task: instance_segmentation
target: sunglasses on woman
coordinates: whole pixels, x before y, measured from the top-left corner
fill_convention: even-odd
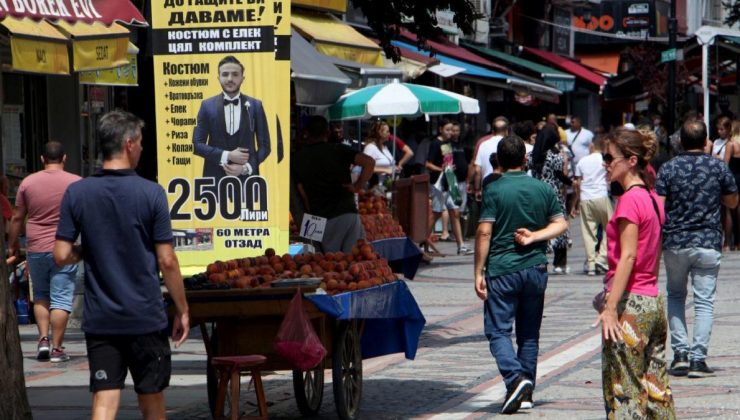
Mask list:
[[[603,153],[602,156],[603,162],[607,165],[611,165],[612,162],[617,159],[623,159],[626,157],[618,156],[614,156],[609,153]]]

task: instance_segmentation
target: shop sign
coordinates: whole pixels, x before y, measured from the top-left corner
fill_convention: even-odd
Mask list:
[[[195,272],[213,261],[261,255],[270,247],[280,254],[288,252],[289,224],[289,193],[290,65],[290,2],[279,0],[244,2],[238,7],[228,8],[220,2],[205,2],[197,6],[175,0],[152,3],[152,47],[154,63],[158,180],[167,194],[173,230],[205,232],[210,241],[208,247],[175,247],[186,272]]]
[[[96,113],[100,113],[104,109],[107,96],[107,90],[103,87],[93,86],[88,89],[88,99],[90,107],[90,111]]]
[[[545,83],[555,87],[563,92],[569,92],[574,90],[575,86],[575,78],[571,78],[567,79],[563,78],[545,76],[544,79]]]
[[[49,74],[68,75],[70,70],[68,56],[67,47],[64,43],[14,37],[11,37],[11,44],[12,66],[14,70]]]
[[[661,36],[665,25],[659,25],[665,18],[665,8],[661,1],[653,4],[648,2],[620,1],[610,1],[591,6],[590,17],[587,22],[582,15],[578,16],[574,15],[571,22],[574,27],[597,32],[601,32],[635,38],[644,38],[648,36]],[[623,42],[616,38],[606,38],[580,33],[576,42],[592,43]]]
[[[649,14],[649,3],[637,3],[633,4],[628,5],[628,14]]]
[[[9,15],[18,18],[29,17],[35,19],[63,20],[71,22],[82,21],[90,23],[98,21],[109,25],[116,21],[120,21],[128,23],[137,22],[141,24],[147,23],[136,7],[127,0],[0,0],[0,20]]]
[[[553,27],[552,34],[552,51],[558,54],[569,56],[573,55],[572,47],[573,43],[571,41],[572,33],[570,29],[571,16],[571,12],[565,9],[557,8],[553,12],[553,20],[556,26]]]
[[[134,54],[128,54],[128,64],[111,69],[79,72],[79,78],[80,84],[117,86],[138,86],[138,71],[137,56]]]

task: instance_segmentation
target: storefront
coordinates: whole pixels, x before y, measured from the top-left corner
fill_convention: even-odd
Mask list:
[[[96,166],[97,154],[94,145],[92,129],[98,116],[115,105],[118,99],[116,89],[111,86],[135,85],[137,67],[130,28],[146,25],[144,18],[130,2],[119,0],[80,1],[60,0],[55,2],[6,2],[0,2],[0,58],[2,62],[2,121],[2,170],[11,180],[11,199],[24,176],[39,169],[41,164],[38,158],[46,141],[52,138],[63,143],[67,156],[67,170],[87,176]]]

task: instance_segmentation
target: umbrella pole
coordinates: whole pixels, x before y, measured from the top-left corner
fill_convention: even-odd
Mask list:
[[[360,143],[361,146],[365,146],[363,145],[362,140],[362,126],[361,128],[362,123],[361,120],[357,119],[358,125],[358,139]],[[364,147],[363,148],[362,152],[363,150],[364,152]]]
[[[393,134],[394,138],[392,146],[392,154],[394,158],[394,159],[392,163],[392,171],[391,178],[392,182],[395,178],[396,170],[395,158],[396,154],[396,140],[395,142],[397,126],[396,116],[394,116],[392,122],[393,120],[394,125],[393,130]]]

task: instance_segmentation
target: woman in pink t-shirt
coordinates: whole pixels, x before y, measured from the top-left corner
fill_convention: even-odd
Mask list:
[[[607,290],[606,301],[595,325],[602,324],[602,368],[603,390],[607,418],[675,419],[673,400],[666,369],[665,352],[667,329],[664,297],[658,294],[657,282],[661,245],[661,226],[665,219],[662,202],[653,189],[655,177],[648,172],[648,163],[657,151],[656,137],[634,130],[618,129],[609,136],[608,147],[603,159],[609,182],[619,182],[625,192],[618,201],[612,217],[606,229],[609,267],[605,280]]]

